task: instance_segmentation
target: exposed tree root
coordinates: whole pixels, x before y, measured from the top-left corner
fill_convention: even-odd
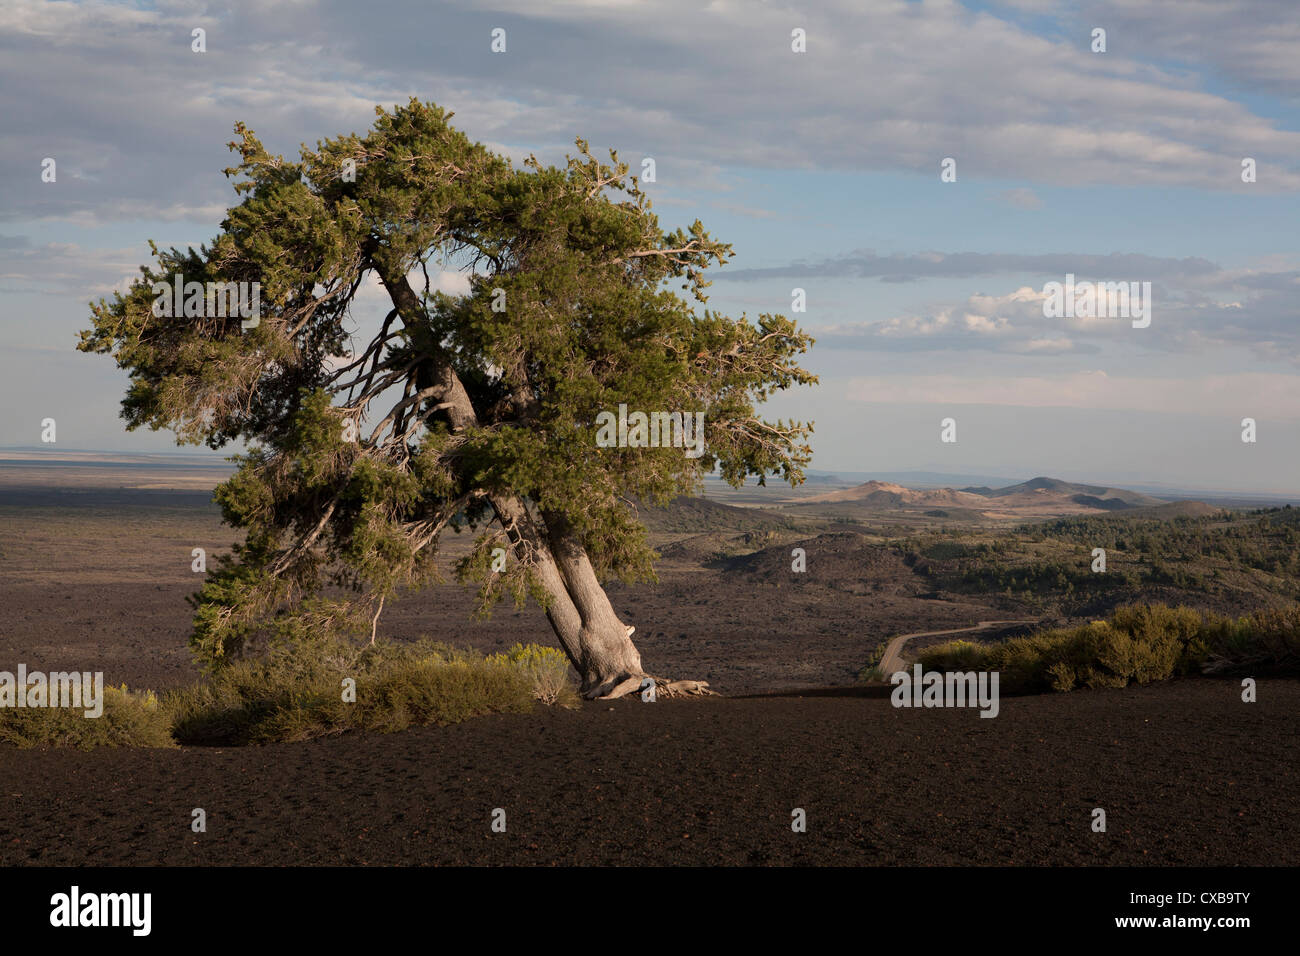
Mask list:
[[[676,680],[674,681],[656,682],[658,694],[667,697],[702,696],[720,696],[710,689],[708,682],[695,680]]]
[[[608,700],[617,699],[640,691],[647,677],[655,682],[656,698],[674,698],[692,696],[718,696],[717,692],[712,691],[707,681],[687,680],[671,680],[645,674],[624,675],[606,682],[586,694],[591,699]]]

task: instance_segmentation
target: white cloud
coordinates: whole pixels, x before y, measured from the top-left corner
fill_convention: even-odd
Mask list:
[[[223,147],[235,119],[247,120],[277,150],[370,125],[374,103],[390,105],[414,94],[450,106],[473,137],[502,145],[517,157],[531,150],[556,160],[576,135],[657,159],[665,199],[686,187],[711,188],[709,170],[726,167],[917,172],[934,177],[940,157],[957,157],[961,181],[1016,178],[1028,183],[1156,185],[1240,190],[1239,158],[1249,153],[1261,163],[1256,192],[1300,189],[1300,133],[1205,85],[1190,38],[1216,37],[1203,45],[1204,68],[1257,78],[1275,67],[1296,75],[1297,13],[1266,7],[1217,12],[1204,3],[1144,4],[1113,16],[1132,26],[1104,57],[1088,53],[1072,29],[1047,37],[993,13],[972,11],[946,0],[829,3],[809,9],[671,0],[662,4],[505,2],[486,11],[399,0],[390,16],[358,30],[354,4],[325,0],[273,7],[239,0],[217,7],[171,2],[145,10],[126,3],[10,1],[0,12],[0,79],[7,125],[0,161],[19,170],[53,154],[87,179],[61,178],[58,190],[15,176],[0,181],[0,207],[9,219],[61,217],[78,221],[185,216],[204,221],[231,193],[216,172],[229,158]],[[488,27],[499,21],[509,27],[509,53],[488,53]],[[1192,67],[1164,70],[1149,61],[1152,48],[1169,48]],[[208,54],[191,53],[188,32],[198,22],[208,28]],[[1030,209],[1038,198],[1027,185],[1001,194],[1003,200]],[[808,30],[808,53],[792,54],[788,35],[795,24]],[[442,46],[430,57],[430,32]]]

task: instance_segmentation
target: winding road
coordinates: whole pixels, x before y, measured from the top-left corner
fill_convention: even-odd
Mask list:
[[[1037,620],[1021,620],[981,621],[976,625],[953,629],[911,633],[898,636],[890,640],[878,665],[884,680],[888,682],[891,675],[904,667],[901,651],[905,643],[913,638],[964,633],[986,629],[990,627],[1019,624],[1035,624]]]

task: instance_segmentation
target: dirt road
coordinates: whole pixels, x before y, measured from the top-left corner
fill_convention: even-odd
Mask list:
[[[1038,623],[1033,620],[1005,620],[1001,621],[982,621],[975,625],[961,628],[904,634],[894,638],[890,641],[878,665],[885,681],[888,681],[890,676],[904,667],[901,651],[905,643],[914,638],[964,633],[981,630],[996,626]]]

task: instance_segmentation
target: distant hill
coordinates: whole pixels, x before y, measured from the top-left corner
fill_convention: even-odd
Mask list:
[[[1151,518],[1167,520],[1179,517],[1197,518],[1210,516],[1224,513],[1224,509],[1201,501],[1176,501],[1157,505],[1135,509],[1126,513],[1126,517],[1139,518]]]
[[[1085,485],[1047,477],[1037,477],[1025,482],[999,489],[984,489],[982,493],[984,497],[998,500],[999,504],[1031,505],[1051,500],[1068,500],[1081,505],[1099,510],[1116,510],[1162,504],[1163,500],[1143,493],[1101,486]]]
[[[1039,477],[1006,487],[992,488],[984,486],[959,488],[915,489],[890,482],[872,480],[856,486],[806,498],[801,503],[814,506],[820,504],[856,505],[873,510],[918,510],[932,512],[955,509],[995,516],[1076,514],[1125,511],[1164,505],[1164,500],[1140,492],[1108,487],[1074,483],[1048,477]]]
[[[738,532],[771,531],[788,529],[794,526],[788,518],[764,509],[735,507],[699,497],[682,496],[672,500],[666,508],[658,508],[643,503],[639,505],[639,515],[649,530],[667,533],[698,533],[719,531]]]
[[[871,593],[914,595],[934,586],[924,578],[921,567],[916,567],[898,550],[867,541],[854,531],[824,533],[807,539],[787,543],[724,559],[722,570],[767,584],[788,584],[792,583],[791,548],[796,545],[804,549],[809,567],[816,571],[807,577],[807,581],[860,595]],[[793,575],[796,580],[803,576]]]
[[[844,489],[804,499],[805,503],[828,502],[859,502],[876,507],[921,507],[925,508],[970,507],[983,505],[979,495],[951,489],[912,489],[893,483],[872,480],[852,488]]]

